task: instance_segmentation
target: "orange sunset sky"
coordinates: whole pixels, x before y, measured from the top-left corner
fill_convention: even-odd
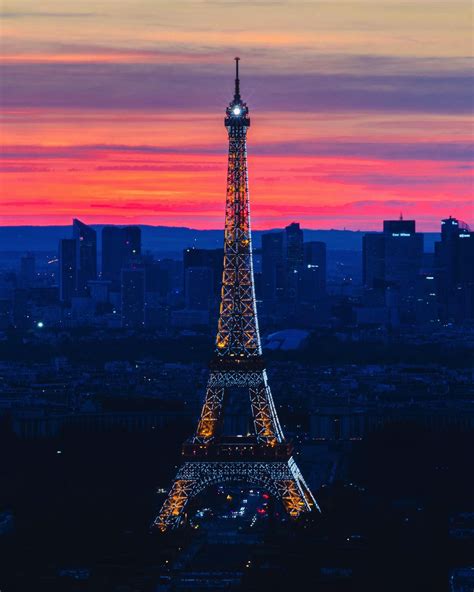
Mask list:
[[[472,223],[472,117],[473,91],[470,61],[472,54],[472,5],[470,1],[413,0],[301,1],[189,0],[102,0],[3,0],[1,87],[1,154],[0,225],[69,224],[74,215],[89,223],[134,223],[219,228],[223,225],[226,173],[227,139],[223,121],[225,108],[233,93],[233,56],[241,56],[241,92],[249,106],[252,123],[248,136],[250,187],[254,228],[276,228],[295,220],[306,228],[380,229],[382,218],[399,217],[416,218],[419,230],[438,231],[440,218],[452,215]]]

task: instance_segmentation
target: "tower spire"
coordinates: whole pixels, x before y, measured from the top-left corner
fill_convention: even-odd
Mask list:
[[[241,97],[240,96],[240,91],[239,70],[239,64],[240,58],[235,56],[236,70],[235,87],[234,100],[239,101]]]

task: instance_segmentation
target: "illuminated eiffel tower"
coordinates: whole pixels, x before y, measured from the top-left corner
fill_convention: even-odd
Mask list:
[[[292,518],[319,508],[292,455],[292,445],[284,438],[267,380],[258,327],[253,272],[248,183],[246,136],[250,123],[248,106],[241,100],[239,84],[239,58],[235,58],[236,64],[235,95],[226,110],[225,125],[228,131],[229,143],[222,291],[214,358],[211,363],[205,399],[195,435],[183,445],[183,462],[169,493],[153,525],[162,531],[178,526],[183,521],[188,501],[209,486],[229,482],[243,482],[264,488],[282,502],[287,512]],[[223,435],[223,419],[228,391],[242,390],[249,399],[253,420],[253,434],[231,437]]]

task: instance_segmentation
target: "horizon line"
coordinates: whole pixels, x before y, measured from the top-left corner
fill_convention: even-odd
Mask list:
[[[116,227],[132,226],[186,230],[198,232],[220,231],[224,232],[224,228],[220,227],[211,228],[197,228],[186,226],[180,226],[161,224],[131,223],[103,223],[101,222],[88,224],[84,222],[88,226],[95,227],[118,226]],[[319,232],[341,232],[362,233],[383,232],[383,226],[380,230],[366,229],[336,228],[323,228],[305,227],[300,224],[301,231],[305,230]],[[0,229],[7,228],[68,228],[72,226],[72,222],[69,224],[0,224]],[[252,228],[252,232],[269,232],[283,230],[293,221],[285,226],[277,226],[270,228]],[[420,233],[441,233],[441,228],[438,230],[424,230],[422,231],[416,230]],[[406,221],[414,220],[416,223],[416,219],[408,219],[407,217]]]

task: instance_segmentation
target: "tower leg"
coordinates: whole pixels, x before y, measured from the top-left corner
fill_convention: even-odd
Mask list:
[[[158,515],[153,524],[156,527],[162,532],[175,528],[180,524],[183,518],[184,510],[190,498],[194,495],[193,491],[196,483],[194,480],[189,480],[176,478],[168,495]]]
[[[293,518],[297,518],[300,514],[320,509],[305,482],[293,458],[287,461],[267,462],[224,462],[192,461],[186,462],[179,470],[170,492],[153,524],[157,528],[163,532],[169,529],[173,529],[181,524],[186,506],[191,499],[209,486],[225,483],[246,483],[261,487],[269,491],[273,496],[281,501],[287,513]]]
[[[271,392],[267,382],[267,377],[264,369],[260,376],[260,380],[258,384],[249,386],[249,391],[256,436],[258,440],[273,445],[284,440],[283,434],[275,408]]]
[[[217,425],[221,415],[224,393],[224,387],[216,384],[216,378],[211,374],[207,386],[205,399],[197,429],[196,438],[200,441],[205,442],[215,436]]]
[[[315,510],[321,512],[318,505],[293,458],[289,458],[288,466],[290,478],[279,479],[276,483],[279,492],[279,496],[288,514],[292,517],[298,517],[301,513]]]

